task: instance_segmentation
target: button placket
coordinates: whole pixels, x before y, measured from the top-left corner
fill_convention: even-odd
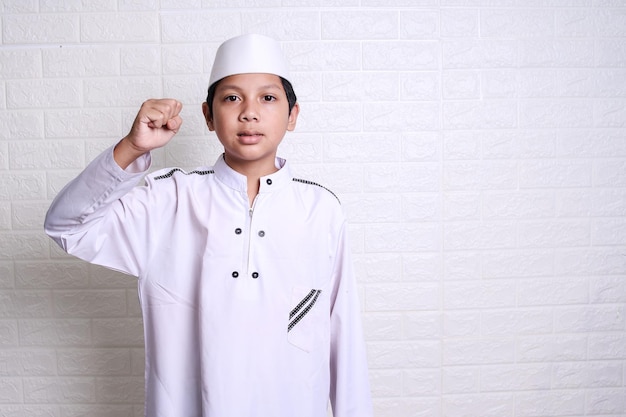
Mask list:
[[[243,232],[242,228],[238,227],[234,229],[234,233],[237,235],[241,235]],[[235,270],[235,271],[232,272],[231,275],[232,278],[238,278],[239,276],[239,272]]]
[[[264,230],[260,230],[256,233],[258,237],[263,238],[266,236],[266,232]],[[251,276],[254,279],[258,279],[260,275],[257,271],[256,271],[252,273]],[[271,180],[268,179],[268,180],[271,184]]]
[[[248,219],[247,229],[245,229],[245,235],[248,240],[248,244],[247,251],[248,249],[246,270],[245,274],[255,280],[260,278],[260,272],[254,269],[259,266],[255,264],[253,254],[258,250],[256,245],[260,245],[263,243],[254,238],[255,233],[258,238],[263,239],[267,236],[267,232],[263,229],[257,227],[257,222],[263,222],[262,218],[253,215],[254,211],[252,211],[250,216]],[[258,194],[254,201],[254,207],[256,208],[262,205],[262,196]],[[268,178],[265,180],[268,185],[272,185],[272,180]]]

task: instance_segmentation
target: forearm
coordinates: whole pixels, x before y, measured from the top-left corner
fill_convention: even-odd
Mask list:
[[[331,387],[330,398],[334,417],[372,417],[373,413],[368,373],[367,356],[361,320],[360,305],[357,294],[357,286],[344,224],[342,236],[336,255],[336,262],[333,273],[334,288],[332,296],[331,329]]]
[[[353,304],[352,308],[344,308],[342,313],[335,312],[332,318],[333,324],[331,355],[331,388],[330,399],[335,417],[372,417],[372,406],[368,372],[366,351],[359,314]]]

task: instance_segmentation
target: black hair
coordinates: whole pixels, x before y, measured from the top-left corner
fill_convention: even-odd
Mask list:
[[[279,77],[281,81],[283,87],[285,91],[288,102],[289,108],[289,114],[290,114],[297,101],[297,98],[292,85],[289,81],[282,77]],[[218,80],[211,85],[208,89],[207,97],[206,101],[208,106],[209,114],[212,118],[213,112],[213,101],[217,87],[221,80]]]

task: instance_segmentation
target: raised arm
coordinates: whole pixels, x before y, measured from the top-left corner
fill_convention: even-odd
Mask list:
[[[180,116],[181,103],[173,99],[147,100],[139,110],[129,134],[114,147],[110,148],[94,159],[81,174],[65,186],[53,201],[47,213],[44,225],[45,232],[67,252],[85,260],[123,271],[138,276],[144,258],[158,230],[150,226],[156,216],[149,211],[151,195],[146,187],[134,187],[145,174],[150,165],[150,151],[163,146],[176,134],[182,123]]]

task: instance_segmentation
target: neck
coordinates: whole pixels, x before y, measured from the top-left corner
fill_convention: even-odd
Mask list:
[[[264,176],[272,174],[278,171],[275,165],[275,158],[267,159],[263,161],[239,161],[225,154],[224,159],[227,165],[235,171],[245,176],[250,180],[251,178],[257,180]]]

